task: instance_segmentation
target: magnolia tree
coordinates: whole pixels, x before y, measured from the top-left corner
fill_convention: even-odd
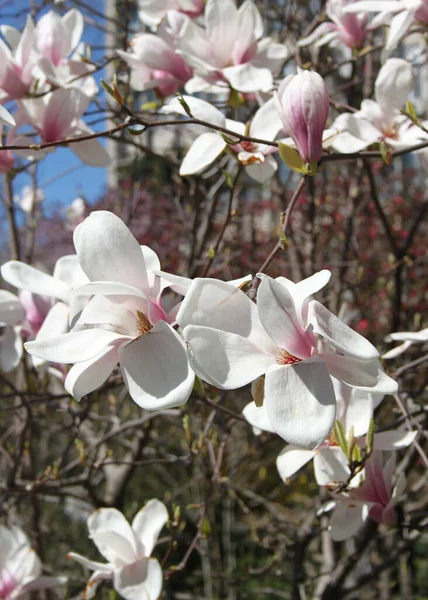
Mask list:
[[[105,7],[80,1],[17,3],[5,0],[0,22],[0,169],[4,181],[0,305],[0,519],[0,598],[122,598],[126,600],[274,598],[328,600],[343,598],[422,598],[426,592],[427,394],[427,211],[428,123],[425,119],[427,1],[281,0],[118,0]],[[112,186],[95,203],[78,194],[70,206],[60,199],[54,212],[39,176],[41,164],[62,146],[90,168],[107,168]],[[86,44],[94,30],[103,43]]]

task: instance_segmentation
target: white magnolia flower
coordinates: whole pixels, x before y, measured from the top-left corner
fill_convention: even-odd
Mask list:
[[[195,77],[186,84],[186,92],[193,93],[219,84],[246,93],[271,90],[273,86],[273,76],[278,73],[289,52],[284,45],[275,42],[270,38],[263,38],[263,23],[262,18],[253,0],[245,0],[238,9],[234,0],[208,0],[205,7],[203,28],[196,24],[192,19],[188,18],[177,40],[178,51],[183,55],[188,65],[194,68]]]
[[[139,17],[143,23],[154,29],[156,28],[167,15],[169,11],[178,11],[190,17],[196,17],[204,11],[205,0],[138,0]]]
[[[0,598],[3,600],[14,600],[20,598],[24,600],[28,598],[31,592],[53,587],[64,584],[68,579],[64,577],[50,577],[42,575],[42,565],[39,558],[31,546],[27,537],[21,529],[17,527],[7,528],[0,525]]]
[[[341,132],[333,141],[332,145],[337,152],[348,153],[359,152],[370,145],[382,140],[388,145],[397,150],[408,147],[428,138],[427,134],[407,117],[400,112],[414,85],[413,70],[411,64],[402,59],[391,58],[382,66],[375,83],[375,100],[367,99],[363,100],[360,111],[353,113],[342,113],[332,125]]]
[[[387,54],[393,50],[415,21],[420,21],[423,25],[428,25],[428,0],[362,0],[353,3],[345,7],[345,12],[351,13],[370,12],[375,12],[380,13],[376,20],[376,24],[390,23],[388,35],[384,51]]]
[[[85,567],[94,571],[85,589],[85,598],[88,600],[94,596],[98,584],[103,580],[108,580],[112,579],[115,590],[126,600],[157,600],[161,594],[162,586],[162,571],[159,562],[155,559],[150,557],[155,546],[161,530],[168,520],[168,513],[164,504],[156,499],[152,499],[139,511],[130,525],[122,513],[113,508],[101,508],[90,516],[87,523],[90,537],[93,541],[102,555],[107,559],[108,563],[95,562],[73,552],[69,553],[68,557],[77,561]]]
[[[21,330],[23,324],[25,320],[25,310],[21,303],[20,299],[8,291],[0,290],[0,369],[6,373],[14,369],[18,364],[21,358],[23,349],[22,347]]]
[[[400,355],[408,349],[412,345],[415,343],[423,343],[428,342],[428,327],[418,332],[398,332],[389,334],[385,339],[386,342],[390,342],[399,341],[404,342],[382,355],[382,359],[391,359],[396,357]]]
[[[245,170],[250,177],[260,182],[266,181],[272,177],[277,169],[277,163],[271,154],[278,149],[272,146],[245,141],[230,145],[222,134],[211,130],[198,136],[189,149],[180,166],[180,175],[186,176],[201,172],[213,163],[228,147],[235,154],[238,161],[245,166]],[[193,117],[230,130],[239,134],[269,141],[273,141],[283,126],[275,106],[274,100],[270,99],[256,112],[247,129],[244,123],[228,119],[216,108],[206,101],[188,96],[183,96]],[[187,114],[178,99],[174,98],[163,107],[161,112],[170,113]]]
[[[264,403],[272,428],[285,440],[300,447],[314,449],[328,437],[335,419],[336,409],[335,395],[330,375],[352,386],[373,392],[394,393],[398,387],[379,367],[378,352],[368,341],[348,327],[317,301],[306,299],[326,284],[330,275],[328,271],[322,271],[298,285],[276,281],[263,274],[256,305],[240,290],[227,283],[211,279],[197,279],[193,281],[177,316],[177,321],[183,329],[183,336],[188,346],[190,362],[197,375],[220,389],[235,389],[246,385],[265,373]]]
[[[313,460],[315,478],[318,484],[325,486],[348,480],[350,473],[347,457],[338,444],[333,433],[316,449],[312,450],[303,449],[293,445],[286,446],[277,458],[276,464],[281,478],[287,484],[289,478],[309,462]],[[382,400],[384,394],[377,394],[351,387],[332,377],[337,403],[336,419],[341,423],[346,439],[350,436],[352,428],[354,438],[360,447],[365,446],[365,437],[368,431],[374,410]],[[380,432],[374,434],[374,449],[378,450],[391,451],[409,446],[417,436],[417,431],[409,431],[406,426],[395,430]],[[274,432],[264,406],[259,406],[252,402],[243,409],[243,415],[255,429]]]
[[[68,255],[61,258],[56,262],[52,276],[40,270],[19,261],[10,261],[1,266],[1,274],[4,280],[15,287],[25,292],[22,301],[27,312],[27,320],[30,326],[30,330],[38,341],[49,339],[65,333],[70,329],[70,310],[74,313],[82,308],[82,300],[73,299],[70,292],[74,286],[85,284],[88,280],[80,266],[76,255]],[[34,317],[29,313],[33,313],[31,298],[27,297],[29,292],[42,297],[44,308],[42,316],[40,312],[40,302],[36,302],[39,314]],[[39,366],[45,361],[35,358],[33,362],[35,366]],[[46,306],[51,298],[51,307]],[[36,321],[38,326],[33,326]]]
[[[184,296],[191,280],[170,275],[167,280],[163,278],[158,257],[150,248],[140,245],[120,218],[106,211],[99,211],[91,214],[74,232],[74,241],[79,262],[90,283],[74,289],[75,298],[92,296],[79,317],[73,331],[56,337],[27,343],[26,348],[31,354],[52,362],[73,364],[65,383],[66,389],[77,399],[100,387],[106,380],[119,362],[125,383],[133,400],[142,407],[149,410],[178,406],[186,402],[193,388],[194,374],[189,367],[184,342],[173,327],[179,303],[167,312],[163,305],[162,292],[168,287]]]

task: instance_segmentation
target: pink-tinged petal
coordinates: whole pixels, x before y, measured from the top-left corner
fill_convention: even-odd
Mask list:
[[[257,304],[260,320],[268,333],[279,347],[296,356],[303,359],[311,357],[312,347],[312,336],[305,331],[300,323],[297,315],[294,301],[291,295],[286,288],[276,281],[267,276],[263,276],[262,282],[258,291]]]
[[[87,524],[88,524],[89,536],[93,541],[102,555],[110,562],[118,566],[122,566],[136,560],[136,546],[135,537],[131,526],[121,512],[113,508],[102,508],[97,510],[89,516]]]
[[[324,37],[327,33],[334,32],[336,32],[337,26],[333,23],[329,22],[325,22],[320,25],[308,36],[298,41],[298,46],[302,47],[311,45],[319,40]],[[337,34],[335,33],[335,38]]]
[[[126,600],[158,600],[161,593],[163,577],[161,567],[157,560],[153,559],[142,558],[132,564],[127,565],[114,573],[114,586],[116,591]]]
[[[258,430],[270,432],[271,433],[275,433],[271,423],[266,409],[264,405],[260,406],[257,406],[254,401],[246,405],[243,410],[242,413],[245,418],[253,428],[257,428]]]
[[[342,322],[342,321],[316,300],[311,300],[308,306],[308,317],[307,321],[313,326],[313,331],[321,336],[340,352],[348,356],[364,360],[370,360],[378,358],[379,354],[375,347],[367,340]]]
[[[284,483],[289,483],[289,479],[298,471],[311,460],[315,457],[315,452],[311,450],[307,450],[291,445],[287,445],[277,457],[276,464],[279,474]]]
[[[87,569],[92,570],[96,570],[107,573],[112,573],[112,565],[90,560],[83,556],[74,552],[70,552],[67,554],[67,558],[74,560],[83,566]]]
[[[398,388],[397,383],[384,373],[377,360],[368,361],[364,361],[349,357],[336,354],[319,354],[324,360],[331,375],[351,386],[370,392],[382,394],[393,394],[397,392]]]
[[[199,98],[186,95],[184,95],[183,98],[190,110],[192,117],[220,127],[225,127],[226,119],[222,112],[211,104]],[[165,114],[176,113],[187,117],[188,115],[177,97],[171,100],[160,109],[160,112]]]
[[[1,369],[5,374],[11,371],[18,365],[23,353],[23,348],[20,330],[18,327],[7,326],[1,336],[0,334],[0,365]]]
[[[23,307],[19,298],[10,292],[5,290],[0,290],[0,326],[11,325],[15,325],[24,320],[26,315]]]
[[[0,124],[9,126],[14,127],[16,124],[14,117],[2,106],[0,104]]]
[[[200,172],[206,168],[223,152],[227,145],[224,139],[217,133],[204,133],[195,140],[189,149],[181,164],[179,172],[180,176],[188,176]]]
[[[143,255],[139,244],[123,221],[112,213],[107,211],[95,211],[77,227],[74,233],[74,242],[79,260],[83,270],[91,281],[106,281],[123,283],[144,291],[148,287],[147,271]]]
[[[161,530],[167,522],[169,518],[168,511],[163,503],[156,499],[150,499],[145,505],[136,515],[132,523],[132,527],[135,533],[142,543],[144,548],[144,555],[148,558],[151,554],[157,542]]]
[[[78,401],[84,396],[100,387],[107,379],[119,361],[118,346],[122,342],[118,342],[111,346],[105,348],[98,355],[91,359],[74,365],[70,370],[66,378],[64,386],[67,392],[71,395]]]
[[[42,138],[44,142],[52,142],[62,140],[68,136],[72,123],[76,123],[84,113],[91,100],[77,88],[63,88],[53,91],[48,97],[48,103],[43,115],[43,123],[33,123],[39,130]]]
[[[238,37],[239,27],[238,11],[233,0],[224,0],[220,3],[216,0],[208,0],[204,12],[206,32],[211,43],[211,47],[218,61],[219,65],[224,66],[228,64],[232,57],[232,53]]]
[[[190,364],[197,375],[209,383],[222,389],[234,389],[244,386],[266,372],[269,367],[274,363],[273,357],[263,351],[250,340],[236,334],[207,327],[188,325],[182,333],[188,347]]]
[[[387,451],[396,450],[407,447],[413,443],[418,433],[417,431],[410,431],[403,428],[395,430],[376,433],[374,437],[374,446],[375,450]]]
[[[314,472],[317,483],[322,486],[338,482],[343,482],[347,481],[350,474],[347,457],[339,447],[327,447],[322,446],[316,450],[314,461]]]
[[[266,373],[264,402],[271,422],[277,434],[287,442],[299,447],[313,450],[326,439],[330,433],[334,423],[336,411],[336,402],[331,378],[323,361],[313,358],[296,364],[287,366],[274,365]]]
[[[224,68],[222,72],[224,76],[229,82],[232,88],[244,93],[249,93],[257,91],[269,92],[273,86],[273,75],[269,68],[260,68],[249,62],[247,63]]]
[[[77,363],[89,360],[97,355],[101,352],[108,346],[119,340],[123,339],[123,335],[114,332],[101,329],[89,329],[80,331],[74,331],[54,338],[50,338],[46,340],[27,342],[24,347],[30,354],[48,361],[58,363]]]
[[[111,159],[106,149],[98,138],[70,144],[70,148],[77,157],[86,165],[94,167],[108,167],[111,163]],[[78,135],[73,137],[79,137]],[[92,131],[88,133],[93,133]]]
[[[10,261],[1,266],[1,273],[3,278],[12,285],[20,289],[27,289],[33,293],[57,298],[66,303],[68,302],[70,289],[66,283],[55,278],[37,269],[19,261]]]
[[[183,329],[188,325],[199,325],[232,333],[247,338],[266,352],[275,353],[276,346],[263,327],[260,321],[256,305],[236,285],[213,279],[196,278],[191,284],[177,316],[177,321]]]
[[[128,344],[121,347],[119,353],[121,370],[124,381],[133,400],[140,406],[148,410],[154,410],[179,406],[185,403],[189,397],[193,387],[194,379],[194,374],[189,367],[184,343],[178,334],[164,321],[160,321],[147,333],[142,335]]]
[[[331,538],[335,541],[343,541],[356,534],[368,517],[369,509],[367,505],[358,502],[354,503],[338,502],[331,518],[329,526],[329,531]]]

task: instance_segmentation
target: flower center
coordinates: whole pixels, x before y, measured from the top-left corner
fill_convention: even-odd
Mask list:
[[[302,362],[302,359],[299,358],[293,355],[284,349],[283,348],[279,348],[276,354],[275,359],[278,364],[283,365],[290,365]]]
[[[258,150],[258,144],[255,143],[251,141],[246,140],[242,141],[241,141],[240,145],[243,150],[250,153],[259,151]]]
[[[146,315],[142,312],[137,310],[136,312],[137,314],[137,335],[140,336],[146,333],[152,329],[152,325]]]

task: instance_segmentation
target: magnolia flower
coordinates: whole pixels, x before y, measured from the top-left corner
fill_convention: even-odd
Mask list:
[[[315,164],[321,159],[323,148],[323,136],[329,112],[329,96],[325,82],[318,73],[309,71],[301,71],[296,75],[291,75],[285,78],[279,87],[278,92],[275,98],[278,111],[287,132],[294,142],[302,160],[307,164]]]
[[[240,163],[244,165],[248,175],[257,181],[263,182],[272,177],[277,169],[277,164],[271,154],[278,149],[273,146],[264,145],[246,141],[231,144],[218,132],[211,131],[202,134],[193,142],[182,162],[179,173],[183,176],[193,175],[204,170],[216,160],[228,147]],[[191,111],[192,116],[200,120],[211,123],[249,137],[260,138],[273,141],[282,127],[282,123],[277,112],[273,99],[267,101],[255,114],[250,123],[248,128],[242,123],[228,119],[216,108],[204,100],[187,96],[182,97]],[[179,100],[175,98],[162,107],[161,112],[188,115]]]
[[[75,297],[91,297],[78,319],[72,332],[57,337],[26,343],[26,349],[32,354],[43,359],[60,363],[74,363],[65,382],[66,388],[77,400],[102,385],[119,362],[125,383],[133,400],[142,407],[149,410],[178,406],[186,402],[193,388],[194,376],[188,364],[184,342],[172,326],[175,322],[178,304],[167,312],[163,305],[162,292],[168,287],[184,296],[189,284],[187,279],[170,275],[168,281],[163,278],[158,258],[152,250],[145,246],[141,247],[121,219],[106,211],[99,211],[91,214],[74,232],[74,242],[79,262],[90,283],[73,289]]]
[[[117,49],[117,54],[130,66],[131,70],[130,84],[133,89],[140,91],[155,88],[158,93],[163,96],[168,96],[173,94],[177,91],[192,77],[193,71],[186,63],[182,56],[175,52],[175,40],[184,22],[185,16],[173,11],[167,13],[166,18],[156,35],[146,33],[138,35],[131,40],[131,46],[132,52],[125,52]]]
[[[15,287],[21,290],[21,302],[26,311],[27,332],[39,341],[60,335],[68,331],[70,324],[70,307],[72,303],[71,291],[73,287],[87,282],[87,278],[81,269],[76,256],[70,255],[61,258],[56,262],[52,277],[44,272],[19,261],[10,261],[1,266],[1,272],[3,279]],[[40,366],[44,361],[33,359],[35,366]],[[77,301],[73,301],[73,312],[77,310],[74,306]],[[53,303],[54,298],[59,302]],[[78,308],[82,308],[80,304]]]
[[[418,143],[422,140],[427,139],[427,134],[420,128],[413,124],[409,118],[400,113],[400,109],[404,104],[414,84],[413,70],[411,64],[402,59],[392,58],[387,60],[379,72],[375,85],[375,100],[366,99],[362,102],[360,111],[353,113],[342,113],[333,124],[340,132],[333,141],[332,146],[338,151],[343,153],[358,152],[370,145],[382,140],[390,146],[396,149],[404,148]]]
[[[33,186],[26,185],[22,188],[21,195],[15,195],[14,198],[15,203],[25,212],[28,213],[32,212],[34,205],[38,206],[44,199],[45,197],[43,190],[39,189],[34,189]]]
[[[24,100],[20,102],[21,109],[20,122],[28,123],[34,127],[40,136],[43,143],[60,141],[93,133],[93,132],[81,119],[90,102],[90,98],[77,88],[56,90],[41,97]],[[70,148],[86,165],[105,167],[111,162],[107,152],[98,139],[91,139],[81,142],[70,144]]]
[[[191,17],[196,17],[203,13],[204,9],[205,0],[138,0],[139,17],[143,23],[152,28],[156,28],[167,15],[167,11],[175,10]]]
[[[326,13],[330,21],[325,22],[320,25],[307,37],[298,42],[298,46],[312,46],[319,47],[325,44],[333,42],[336,44],[342,43],[351,48],[362,48],[368,31],[367,17],[364,13],[356,14],[349,14],[345,8],[355,0],[328,0],[326,4]]]
[[[29,597],[29,593],[53,587],[66,583],[67,578],[63,577],[50,577],[42,575],[42,565],[39,558],[31,546],[27,537],[21,529],[17,527],[7,528],[0,525],[0,598],[4,600],[14,600],[20,598],[24,600]]]
[[[237,389],[265,374],[264,405],[273,430],[288,442],[304,448],[314,449],[328,437],[335,419],[336,401],[330,374],[349,385],[374,392],[391,393],[397,389],[396,383],[384,374],[379,368],[377,351],[370,343],[348,327],[318,302],[306,298],[324,285],[330,273],[322,271],[307,280],[296,292],[265,275],[260,275],[262,282],[259,288],[256,305],[240,290],[226,283],[211,279],[197,279],[193,281],[177,316],[177,321],[183,329],[183,335],[188,347],[189,359],[196,374],[204,380],[221,389]]]
[[[355,534],[369,516],[377,522],[389,525],[395,523],[395,506],[399,501],[405,487],[405,477],[403,472],[400,473],[394,486],[393,479],[396,459],[394,453],[383,466],[382,452],[374,452],[370,459],[365,463],[364,472],[364,478],[360,486],[345,493],[333,495],[336,501],[334,511],[329,526],[330,534],[334,541],[341,541]]]
[[[155,559],[150,557],[155,546],[161,530],[168,520],[168,513],[164,504],[156,499],[152,499],[139,511],[130,525],[122,513],[113,508],[100,508],[88,518],[88,525],[89,535],[102,555],[107,559],[108,563],[95,562],[73,552],[69,553],[68,557],[77,561],[85,567],[94,571],[85,589],[84,597],[88,600],[94,596],[97,587],[102,580],[112,579],[115,590],[126,600],[157,600],[161,594],[162,586],[162,571],[159,562]]]
[[[428,24],[428,0],[363,0],[352,3],[344,9],[347,13],[364,12],[376,12],[381,13],[376,23],[379,24],[390,21],[390,27],[384,51],[389,52],[393,50],[415,20],[420,21],[424,24]]]
[[[0,124],[0,173],[6,173],[13,168],[14,164],[14,156],[12,151],[8,150],[3,150],[1,149],[3,137],[3,126],[4,125]],[[11,135],[12,131],[14,132],[14,130],[9,129],[8,134],[6,140],[6,145],[10,145],[12,142],[12,138],[14,134]]]
[[[18,297],[9,292],[4,290],[0,290],[0,367],[3,372],[8,372],[14,369],[18,364],[22,355],[21,327],[25,319],[25,311]]]
[[[78,45],[82,36],[84,27],[84,22],[82,14],[77,9],[72,9],[62,16],[52,11],[45,13],[39,20],[35,29],[34,43],[41,57],[50,61],[55,68],[65,62]]]
[[[194,68],[196,77],[187,83],[186,92],[193,93],[219,84],[230,85],[233,89],[246,93],[271,90],[273,86],[273,74],[278,73],[284,61],[287,57],[288,51],[284,45],[273,42],[270,38],[263,38],[263,23],[260,13],[252,0],[247,0],[238,8],[233,0],[207,0],[204,16],[205,28],[202,28],[189,18],[183,27],[177,40],[178,51],[184,56],[188,65]]]
[[[382,359],[391,359],[396,357],[400,355],[406,351],[409,347],[415,343],[423,343],[428,342],[428,327],[418,332],[402,332],[392,333],[385,337],[385,341],[388,342],[399,341],[404,342],[382,355]]]

